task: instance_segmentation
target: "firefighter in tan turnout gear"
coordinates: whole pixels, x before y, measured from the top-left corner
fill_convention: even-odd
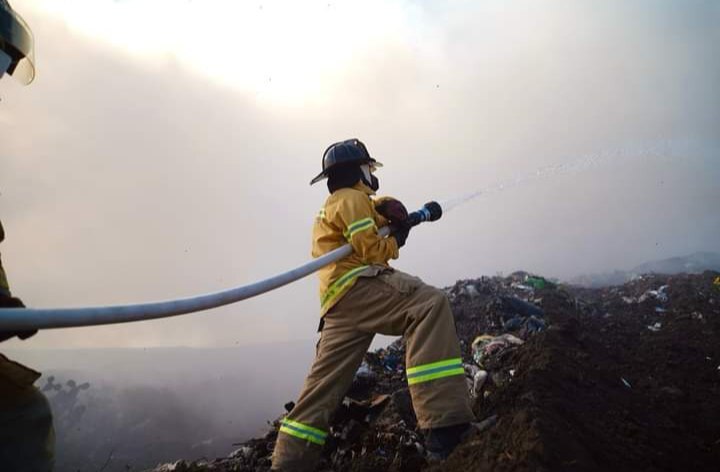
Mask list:
[[[45,472],[53,469],[54,436],[51,411],[47,400],[33,384],[40,377],[40,373],[9,359],[0,352],[0,470],[18,472]],[[22,83],[27,84],[33,80],[35,72],[33,61],[33,41],[30,29],[20,16],[15,13],[6,0],[0,0],[0,80],[6,74],[11,75]],[[24,308],[22,301],[13,295],[0,259],[0,308]],[[9,332],[0,330],[0,343],[16,336],[25,339],[35,334],[35,331]],[[5,233],[0,221],[0,244],[5,238]]]
[[[379,186],[374,170],[382,165],[371,157],[363,143],[355,138],[333,144],[323,153],[323,171],[310,184],[326,179],[330,195],[314,221],[312,256],[318,257],[349,242],[354,249],[351,255],[320,270],[321,333],[314,362],[296,404],[281,424],[273,456],[273,470],[292,471],[314,470],[327,438],[331,417],[350,386],[356,372],[376,333],[405,337],[406,344],[406,376],[419,427],[427,431],[427,448],[435,457],[446,457],[470,429],[470,423],[475,420],[470,405],[459,344],[449,303],[443,292],[424,283],[418,278],[393,269],[388,264],[389,259],[396,259],[408,236],[410,226],[402,224],[408,213],[400,201],[390,198],[372,199]],[[378,228],[392,223],[393,231],[386,239],[378,235]]]

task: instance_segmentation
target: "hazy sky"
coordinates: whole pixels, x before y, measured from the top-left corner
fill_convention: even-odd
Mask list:
[[[5,78],[0,83],[0,212],[8,237],[0,249],[14,292],[32,306],[49,307],[141,302],[198,294],[244,284],[293,268],[309,259],[312,220],[328,193],[324,185],[307,186],[320,167],[321,152],[333,141],[358,136],[385,166],[379,173],[381,192],[398,197],[413,209],[428,200],[450,198],[522,179],[520,184],[484,196],[452,211],[440,222],[415,229],[395,266],[442,287],[459,279],[523,269],[554,277],[632,267],[644,261],[702,250],[720,251],[720,89],[720,3],[713,1],[446,1],[280,2],[109,0],[14,0],[13,5],[35,30],[38,77],[28,88]],[[317,283],[313,276],[283,289],[224,309],[162,321],[42,332],[27,343],[11,342],[14,347],[218,346],[314,337],[318,313]],[[601,164],[555,176],[534,178],[538,169],[577,163],[594,156]]]

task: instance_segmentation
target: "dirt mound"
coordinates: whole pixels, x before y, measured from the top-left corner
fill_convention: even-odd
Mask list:
[[[401,342],[368,355],[335,418],[320,470],[348,471],[485,470],[503,471],[718,470],[720,459],[720,284],[713,284],[719,273],[707,272],[701,275],[646,276],[618,287],[603,289],[585,289],[557,286],[541,278],[518,272],[507,278],[495,277],[461,281],[447,289],[463,346],[469,387],[476,395],[475,412],[487,427],[460,446],[446,462],[431,464],[425,459],[422,437],[416,426],[404,377],[403,350]],[[277,420],[266,437],[245,442],[231,457],[209,461],[174,463],[174,471],[199,470],[238,471],[267,470],[277,428]],[[509,331],[526,341],[521,345],[505,345],[489,339],[475,344],[486,351],[472,348],[478,334],[498,335]],[[472,385],[481,366],[488,373],[486,383]]]

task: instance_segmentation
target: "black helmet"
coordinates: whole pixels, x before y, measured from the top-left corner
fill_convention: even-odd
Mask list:
[[[376,167],[382,167],[382,164],[370,156],[364,144],[359,139],[350,139],[339,142],[333,144],[326,149],[323,155],[322,166],[323,171],[310,181],[310,186],[328,177],[328,173],[332,167],[348,164],[355,164],[360,165],[365,164],[369,164]]]
[[[26,84],[30,83],[35,75],[33,52],[33,38],[30,28],[25,22],[10,6],[7,0],[0,0],[0,77],[6,72],[18,79],[21,83]]]

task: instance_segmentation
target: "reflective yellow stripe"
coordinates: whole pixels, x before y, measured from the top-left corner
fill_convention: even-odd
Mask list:
[[[338,297],[344,290],[348,288],[350,284],[357,276],[361,272],[369,266],[360,266],[347,272],[332,284],[330,286],[321,299],[321,307],[325,306],[330,302]]]
[[[453,368],[449,370],[434,373],[411,378],[408,379],[408,385],[412,385],[415,384],[429,381],[441,378],[460,375],[464,375],[465,373],[463,366],[458,368]]]
[[[411,385],[451,376],[461,375],[465,374],[461,358],[454,358],[410,368],[406,370],[408,384]]]
[[[371,228],[375,227],[375,221],[370,217],[356,221],[349,225],[344,233],[345,238],[350,241],[354,235],[361,231]]]
[[[436,362],[422,365],[406,369],[408,374],[414,374],[424,372],[440,367],[444,367],[454,365],[462,365],[462,358],[453,358],[445,360]]]
[[[282,422],[280,429],[279,431],[295,437],[306,440],[319,445],[324,445],[328,433],[321,430],[286,418]]]

